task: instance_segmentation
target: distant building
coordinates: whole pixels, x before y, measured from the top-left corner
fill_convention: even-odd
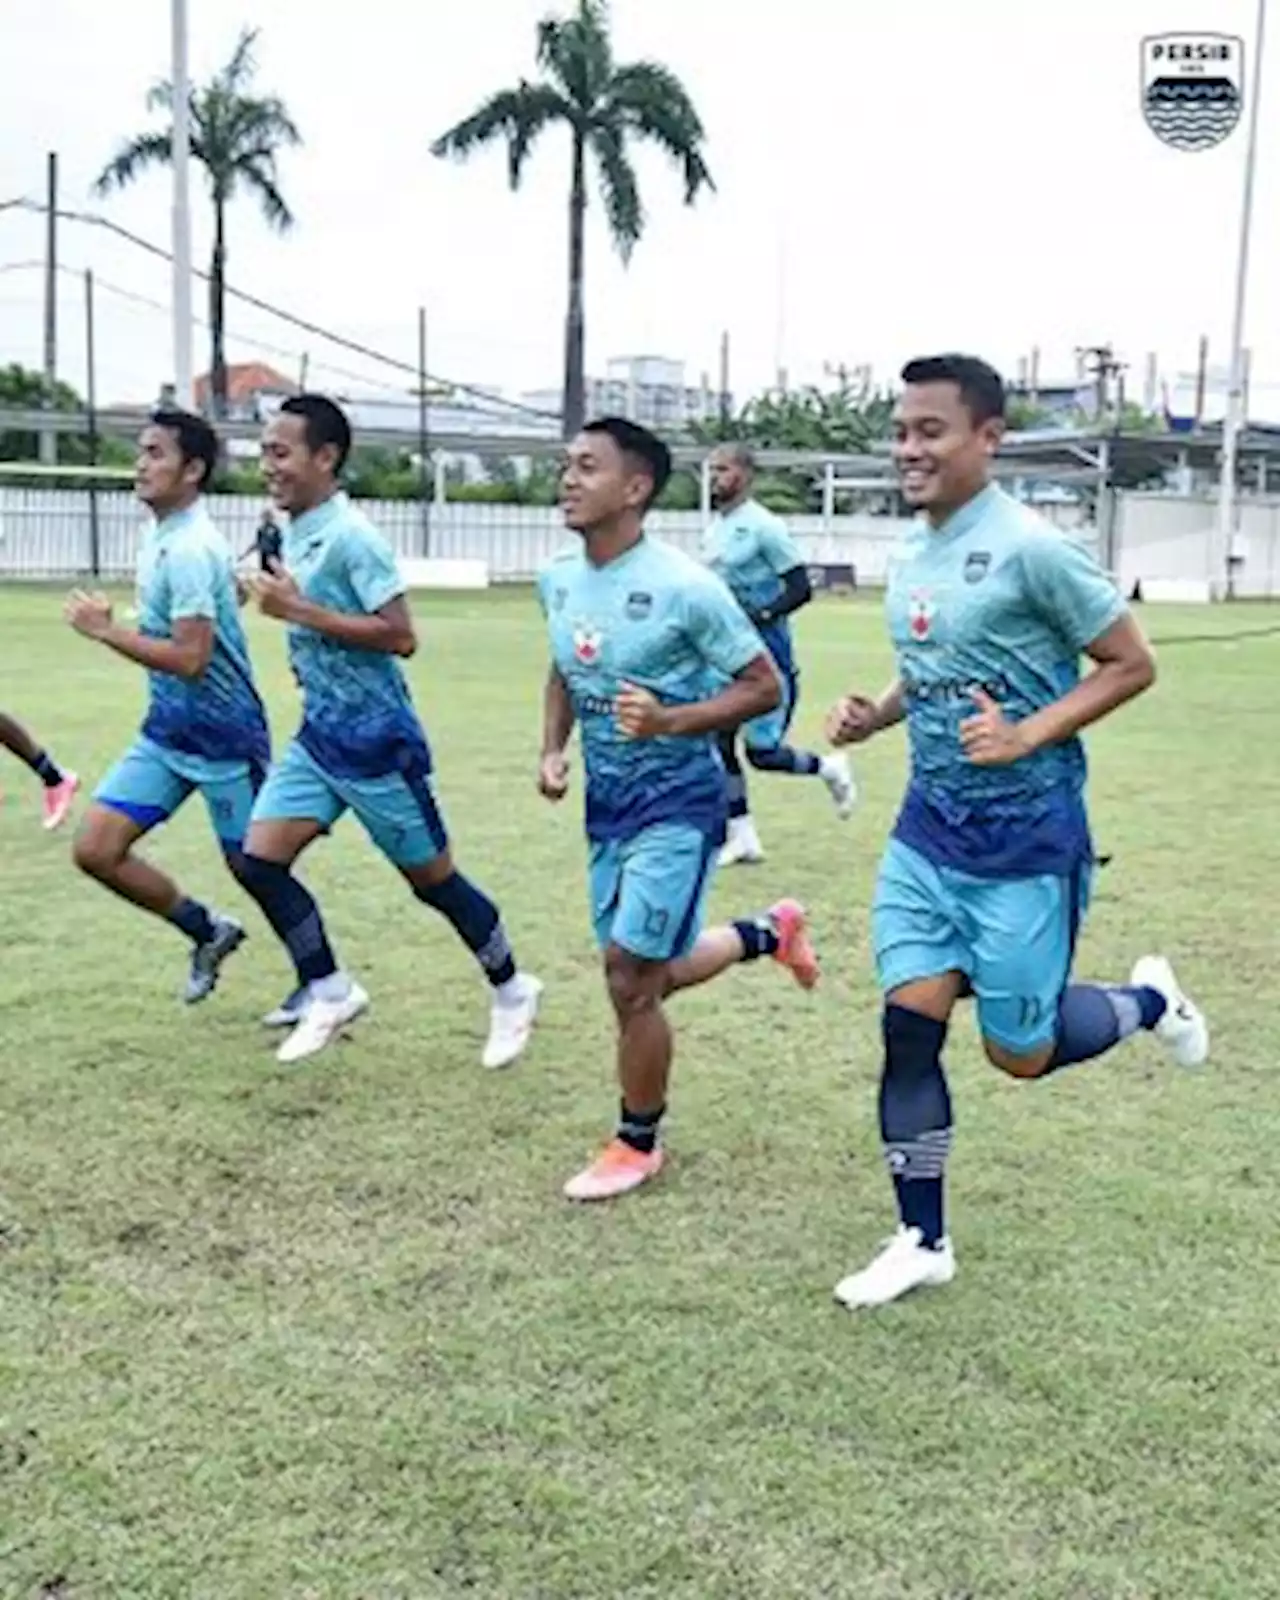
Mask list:
[[[229,364],[226,369],[227,389],[227,421],[261,421],[266,414],[286,398],[300,391],[300,386],[264,362]],[[196,379],[194,387],[196,409],[209,414],[212,409],[212,387],[210,374],[206,373]]]
[[[585,385],[585,407],[588,415],[621,415],[647,426],[666,431],[680,431],[693,422],[709,421],[720,413],[722,399],[705,378],[699,387],[686,384],[684,362],[660,356],[644,355],[612,358],[606,364],[605,377],[587,377]],[[527,405],[559,415],[563,405],[562,391],[558,388],[528,392],[522,397]],[[728,396],[728,406],[732,410],[732,396]]]

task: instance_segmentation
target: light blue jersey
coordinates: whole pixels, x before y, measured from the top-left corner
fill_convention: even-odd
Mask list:
[[[782,575],[804,564],[801,552],[781,519],[752,498],[731,511],[715,516],[704,532],[701,548],[702,559],[721,577],[749,617],[777,601],[783,592]],[[790,627],[787,618],[780,618],[760,629],[780,671],[785,677],[794,671]]]
[[[727,804],[725,775],[714,735],[629,740],[616,728],[615,698],[625,682],[648,690],[665,704],[688,704],[711,697],[763,652],[760,637],[723,583],[692,558],[647,536],[617,559],[597,568],[580,548],[563,551],[546,566],[539,578],[540,601],[547,619],[553,661],[568,689],[580,726],[587,780],[586,825],[590,840],[628,839],[659,823],[679,821],[713,834],[723,831]]]
[[[912,528],[889,563],[886,607],[907,713],[912,775],[895,836],[936,864],[990,878],[1073,872],[1091,853],[1084,804],[1086,765],[1083,745],[1076,737],[1003,767],[977,766],[966,759],[959,741],[959,723],[976,711],[970,691],[978,685],[1016,722],[1064,696],[1079,680],[1080,653],[1126,613],[1125,601],[1089,554],[993,484],[935,530],[922,521]]]
[[[142,729],[143,737],[175,757],[174,767],[195,785],[223,777],[228,760],[265,764],[270,754],[267,718],[253,678],[238,602],[230,547],[211,521],[202,501],[160,520],[144,537],[138,560],[137,595],[140,633],[154,639],[171,640],[176,623],[189,617],[210,621],[214,632],[213,652],[206,670],[194,681],[166,673],[149,671],[149,703]]]
[[[388,653],[357,649],[303,626],[289,626],[289,658],[303,696],[303,720],[296,739],[320,767],[339,778],[372,778],[406,770],[424,775],[430,771],[430,752],[399,661]],[[319,506],[291,520],[284,533],[283,561],[307,599],[328,610],[353,615],[373,615],[404,593],[405,585],[388,542],[340,491]]]

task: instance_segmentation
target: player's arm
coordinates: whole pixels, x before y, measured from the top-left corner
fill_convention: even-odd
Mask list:
[[[761,651],[738,670],[724,690],[709,699],[684,705],[662,706],[660,733],[669,736],[690,736],[730,729],[770,711],[781,702],[782,692],[776,669],[767,653]]]
[[[1144,634],[1110,579],[1082,547],[1063,537],[1043,537],[1021,553],[1028,597],[1071,655],[1086,654],[1095,663],[1094,670],[1061,697],[1016,723],[1007,721],[998,705],[981,689],[971,694],[978,713],[961,724],[960,738],[967,757],[978,764],[1003,765],[1070,738],[1146,690],[1155,681],[1155,658]]]
[[[1058,633],[1069,651],[1086,654],[1095,664],[1094,670],[1061,698],[1020,722],[1019,730],[1028,751],[1063,742],[1149,688],[1156,677],[1155,659],[1145,636],[1110,578],[1084,548],[1068,538],[1046,537],[1035,541],[1023,554],[1024,572],[1032,602]]]
[[[776,574],[782,587],[776,599],[752,612],[752,619],[757,625],[766,626],[794,613],[812,599],[812,584],[798,546],[787,530],[780,523],[762,532],[761,549]]]
[[[616,701],[619,727],[631,737],[688,737],[733,728],[773,709],[782,699],[782,687],[770,655],[761,649],[759,637],[744,611],[721,581],[710,576],[685,596],[685,628],[692,643],[709,666],[729,682],[719,693],[701,701],[678,705],[663,705],[650,692],[625,683]]]
[[[335,611],[309,601],[299,593],[279,611],[263,608],[267,614],[320,633],[352,648],[409,658],[417,651],[416,632],[408,604],[402,594],[371,613],[352,614]]]
[[[895,678],[879,697],[872,699],[853,691],[837,702],[827,717],[826,731],[829,742],[834,746],[859,743],[900,723],[906,716],[904,688],[900,679]]]
[[[170,553],[166,573],[169,590],[170,638],[156,638],[116,622],[110,602],[103,593],[88,594],[77,590],[69,596],[64,609],[66,620],[80,634],[102,644],[145,669],[191,681],[203,675],[213,655],[217,606],[214,568],[205,551],[176,548]]]
[[[416,631],[405,595],[405,587],[389,545],[376,536],[352,530],[345,535],[342,553],[348,577],[363,612],[349,613],[325,607],[307,598],[287,570],[275,561],[269,571],[252,576],[248,581],[263,614],[317,632],[351,648],[409,658],[417,651]]]
[[[575,713],[568,687],[558,668],[553,663],[549,670],[544,691],[543,714],[542,757],[563,754],[569,742],[575,722]]]
[[[1156,678],[1154,654],[1135,618],[1127,611],[1083,648],[1095,665],[1081,682],[1056,701],[1016,724],[1027,752],[1066,741],[1149,688]]]

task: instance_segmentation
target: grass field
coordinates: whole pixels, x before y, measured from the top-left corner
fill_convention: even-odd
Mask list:
[[[550,810],[533,792],[543,654],[539,617],[528,594],[420,602],[424,646],[411,666],[461,864],[498,898],[523,961],[548,981],[544,1021],[526,1059],[509,1075],[479,1069],[487,999],[466,955],[346,824],[309,867],[340,953],[375,996],[354,1038],[302,1069],[277,1069],[256,1018],[289,987],[282,953],[223,872],[196,804],[153,847],[189,890],[243,912],[254,936],[204,1008],[182,1009],[183,940],[76,878],[65,838],[39,832],[33,779],[5,763],[0,911],[0,1596],[5,1600],[552,1600],[1243,1600],[1280,1594],[1280,1353],[1277,1348],[1277,901],[1280,896],[1280,637],[1166,647],[1157,690],[1092,740],[1098,843],[1117,857],[1102,879],[1079,969],[1114,979],[1145,949],[1168,949],[1215,1025],[1213,1068],[1176,1078],[1149,1040],[1039,1086],[1007,1082],[981,1062],[965,1015],[949,1051],[958,1122],[952,1215],[961,1271],[954,1287],[856,1321],[832,1304],[830,1287],[878,1244],[891,1222],[875,1127],[879,1025],[866,945],[868,893],[904,770],[896,736],[863,755],[864,808],[842,828],[818,785],[777,778],[754,785],[769,863],[720,875],[712,909],[731,915],[793,892],[811,905],[828,972],[817,994],[803,997],[774,969],[742,969],[681,1001],[670,1169],[654,1190],[605,1209],[571,1209],[558,1188],[607,1131],[614,1106],[610,1028],[588,931],[577,804]],[[141,675],[62,629],[57,594],[0,592],[0,700],[92,781],[133,733]],[[846,683],[878,688],[890,669],[876,605],[830,600],[803,617],[801,735],[815,739],[826,702]],[[279,631],[255,621],[255,654],[279,735],[295,716]],[[1280,623],[1280,610],[1146,612],[1156,636]]]

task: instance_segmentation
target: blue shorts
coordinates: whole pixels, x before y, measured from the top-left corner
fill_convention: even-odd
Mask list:
[[[898,839],[891,839],[882,861],[872,909],[872,936],[880,988],[885,994],[912,982],[957,970],[970,980],[977,1005],[979,1027],[984,1037],[1016,1054],[1032,1054],[1054,1040],[1059,1002],[1070,975],[1077,936],[1087,910],[1092,872],[1086,865],[1067,877],[1049,875],[1012,879],[986,879],[936,865]]]
[[[374,778],[336,776],[321,766],[296,738],[271,770],[253,808],[252,821],[285,820],[311,820],[327,831],[350,809],[379,850],[399,869],[412,869],[426,864],[448,849],[448,833],[433,794],[429,775],[424,772],[396,772]]]
[[[248,760],[217,761],[175,753],[141,736],[98,785],[93,798],[97,803],[130,819],[146,833],[170,818],[194,792],[199,791],[206,805],[215,833],[223,847],[241,848],[256,797],[263,780],[263,769]]]
[[[780,748],[784,743],[794,715],[798,698],[798,679],[795,673],[780,673],[782,698],[776,707],[742,725],[742,735],[745,746],[758,751],[771,751]]]
[[[589,888],[596,939],[601,948],[612,944],[646,961],[670,961],[689,953],[701,930],[706,898],[719,848],[703,829],[684,823],[663,821],[628,839],[592,842],[589,860]]]

